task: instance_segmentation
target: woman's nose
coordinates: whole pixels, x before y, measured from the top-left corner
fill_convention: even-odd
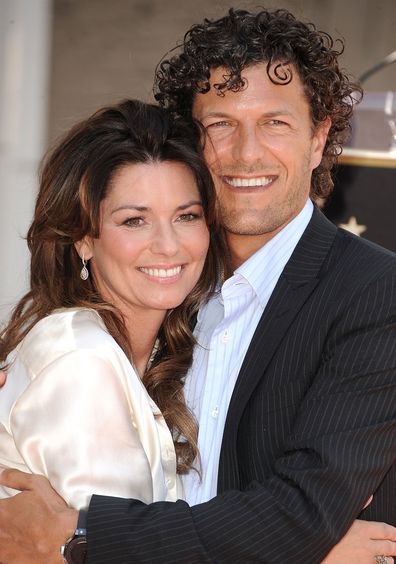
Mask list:
[[[180,246],[178,238],[176,233],[172,225],[161,225],[157,227],[153,240],[151,248],[153,253],[159,254],[167,256],[174,256],[178,251]]]

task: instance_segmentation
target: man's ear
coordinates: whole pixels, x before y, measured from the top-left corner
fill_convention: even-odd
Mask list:
[[[311,160],[312,170],[319,166],[320,162],[321,162],[323,153],[327,139],[328,133],[330,129],[331,125],[331,120],[328,116],[325,120],[317,125],[313,134],[313,140],[312,153]]]
[[[87,236],[82,239],[78,241],[75,242],[74,245],[79,256],[85,260],[86,261],[90,260],[93,256],[93,242],[91,237]]]

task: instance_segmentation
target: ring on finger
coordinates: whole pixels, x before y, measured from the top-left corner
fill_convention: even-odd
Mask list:
[[[388,564],[388,560],[386,556],[382,555],[377,555],[376,557],[375,555],[375,560],[376,564]]]

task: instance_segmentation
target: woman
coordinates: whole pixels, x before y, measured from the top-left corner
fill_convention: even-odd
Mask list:
[[[183,495],[176,475],[189,471],[197,454],[197,427],[183,400],[183,378],[191,362],[194,341],[191,330],[193,316],[217,278],[220,243],[214,233],[214,198],[211,177],[197,149],[199,135],[158,108],[135,101],[128,101],[100,111],[73,128],[47,158],[43,167],[34,218],[27,237],[31,255],[31,289],[16,307],[10,322],[1,335],[0,360],[9,373],[5,387],[0,392],[0,464],[47,476],[54,487],[72,508],[86,507],[92,492],[138,498],[144,501],[175,500]],[[1,498],[15,493],[2,487]]]

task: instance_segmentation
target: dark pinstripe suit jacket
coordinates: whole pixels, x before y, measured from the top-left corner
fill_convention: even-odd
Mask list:
[[[362,514],[364,518],[396,522],[396,256],[333,226],[319,211],[315,210],[313,217],[280,278],[254,336],[239,375],[229,409],[222,445],[217,498],[190,509],[184,502],[144,505],[139,502],[94,496],[88,514],[88,548],[90,563],[196,563],[200,562],[239,563],[259,562],[278,563],[318,563],[347,530],[371,493],[375,492],[374,501]]]

